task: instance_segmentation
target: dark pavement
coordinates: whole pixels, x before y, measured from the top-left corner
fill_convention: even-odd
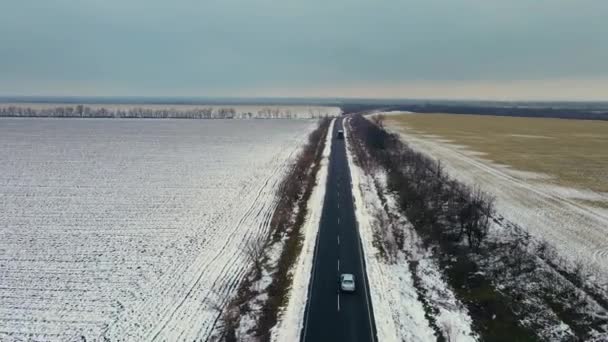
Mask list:
[[[309,342],[338,341],[376,341],[373,314],[363,256],[355,217],[351,187],[351,181],[344,140],[337,139],[337,131],[342,128],[342,117],[335,121],[325,199],[317,240],[309,293],[302,334],[302,341]],[[338,292],[338,277],[340,273],[351,273],[355,275],[357,290],[352,294]]]

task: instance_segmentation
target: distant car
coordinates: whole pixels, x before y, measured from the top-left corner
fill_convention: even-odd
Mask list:
[[[338,130],[337,137],[337,139],[343,139],[344,137],[344,131],[342,130]]]
[[[355,278],[353,274],[344,273],[340,275],[340,290],[343,292],[355,292],[356,287],[355,286]]]

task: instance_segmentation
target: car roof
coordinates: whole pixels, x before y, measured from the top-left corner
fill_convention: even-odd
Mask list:
[[[341,275],[342,279],[345,280],[354,280],[354,275],[346,273],[345,273]]]

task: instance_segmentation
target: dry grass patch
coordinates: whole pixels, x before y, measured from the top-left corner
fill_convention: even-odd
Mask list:
[[[435,135],[459,145],[463,145],[474,151],[484,153],[483,157],[497,163],[508,165],[516,169],[550,175],[553,183],[564,186],[587,189],[599,192],[608,192],[608,121],[576,120],[469,115],[437,114],[405,114],[387,117],[387,122],[410,134],[427,135]]]

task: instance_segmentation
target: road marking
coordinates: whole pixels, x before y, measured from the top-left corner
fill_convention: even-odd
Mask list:
[[[337,262],[338,268],[337,266],[339,272],[340,268],[340,261],[338,258]]]
[[[364,284],[363,285],[364,292],[367,305],[367,309],[369,324],[371,331],[372,338],[372,342],[376,342],[376,336],[374,333],[374,327],[371,315],[371,311],[372,309],[369,296],[367,289],[368,287],[367,278],[367,274],[364,259],[364,251],[363,253],[361,238],[358,229],[357,225],[357,233],[359,236],[358,247],[360,254],[360,263],[363,273],[362,279]]]
[[[340,219],[338,215],[337,222],[339,226],[340,223]]]
[[[321,235],[321,222],[319,221],[319,225],[316,236],[315,240],[313,256],[312,261],[312,269],[309,281],[309,288],[307,292],[308,298],[312,298],[316,274],[316,262],[318,255],[320,235]],[[306,338],[308,330],[308,324],[310,312],[310,302],[307,298],[305,306],[305,315],[301,335],[301,341],[306,341]],[[330,143],[330,151],[328,171],[329,173],[334,164],[332,156],[334,152],[335,145],[332,140]]]
[[[338,234],[337,238],[337,242],[339,246],[340,244],[340,238]]]
[[[340,309],[340,296],[338,293],[337,298],[337,310],[339,313]]]

